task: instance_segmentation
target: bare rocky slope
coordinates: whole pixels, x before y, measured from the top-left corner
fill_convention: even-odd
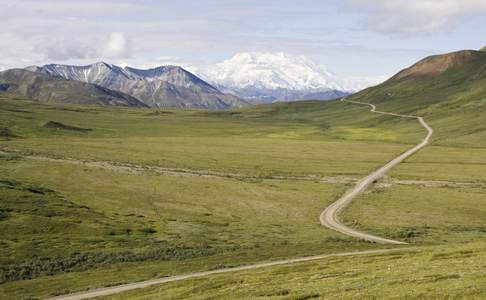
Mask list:
[[[92,104],[108,106],[148,107],[144,103],[129,95],[102,87],[97,85],[55,77],[22,69],[13,69],[0,72],[0,91],[12,92],[43,103],[61,103],[84,104]]]

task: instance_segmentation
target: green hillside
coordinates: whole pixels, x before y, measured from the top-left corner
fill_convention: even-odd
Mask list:
[[[486,147],[486,123],[481,121],[486,113],[486,52],[480,51],[467,50],[426,58],[415,65],[399,73],[383,84],[353,95],[350,99],[376,104],[381,110],[424,116],[435,129],[434,144],[439,145]]]

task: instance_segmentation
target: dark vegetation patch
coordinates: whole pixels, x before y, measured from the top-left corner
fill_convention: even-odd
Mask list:
[[[55,191],[44,187],[32,185],[25,185],[17,181],[11,180],[0,180],[0,188],[4,188],[15,189],[17,190],[30,192],[36,194],[41,194],[43,195],[47,193],[54,193]]]
[[[0,152],[0,161],[17,161],[22,159],[23,158],[19,155],[10,153],[4,153]]]
[[[18,264],[13,264],[0,266],[0,283],[4,283],[10,281],[31,279],[42,276],[48,276],[66,272],[83,271],[99,267],[104,267],[118,263],[149,261],[174,260],[179,260],[214,255],[218,251],[214,249],[195,249],[180,247],[173,247],[168,246],[159,248],[136,252],[137,251],[128,251],[107,253],[95,252],[73,253],[65,257],[35,257]]]
[[[148,234],[152,234],[158,232],[154,229],[149,227],[147,227],[139,229],[140,232]]]
[[[14,134],[13,134],[11,130],[7,127],[0,127],[0,138],[7,139],[18,137]]]
[[[462,277],[458,274],[445,274],[447,275],[440,274],[437,274],[433,275],[425,276],[432,282],[436,282],[446,280],[460,279]]]
[[[300,295],[293,297],[289,298],[291,299],[296,300],[302,300],[313,299],[320,298],[320,294],[318,293],[305,293],[307,294]]]
[[[406,227],[394,229],[389,229],[383,230],[383,234],[382,235],[389,237],[393,239],[412,239],[427,236],[431,231],[433,229],[427,226],[418,226],[416,227]]]
[[[162,111],[158,110],[156,111],[155,111],[145,114],[147,116],[158,116],[169,115],[173,115],[174,113],[175,112],[167,111]]]
[[[44,109],[51,110],[55,110],[73,112],[78,112],[83,113],[87,112],[92,113],[97,113],[97,111],[93,109],[87,109],[75,108],[71,108],[59,106],[53,106],[51,107],[47,107]]]
[[[433,255],[430,260],[432,261],[437,260],[441,260],[443,259],[447,260],[451,259],[464,258],[470,257],[475,255],[473,251],[469,250],[464,250],[460,251],[452,252],[438,253]]]
[[[73,131],[78,132],[83,132],[83,133],[91,131],[93,129],[77,127],[69,125],[64,124],[60,122],[50,121],[43,125],[44,128],[47,128],[59,130]]]
[[[429,228],[419,227],[412,227],[408,228],[404,228],[400,230],[396,233],[396,236],[399,238],[414,238],[426,235]]]
[[[258,297],[270,297],[285,296],[289,295],[291,291],[288,289],[277,289],[279,290],[268,291],[270,292],[265,292],[258,294]]]
[[[23,113],[33,114],[33,112],[31,111],[24,110],[20,109],[16,109],[10,108],[9,109],[5,108],[2,110],[10,112]]]

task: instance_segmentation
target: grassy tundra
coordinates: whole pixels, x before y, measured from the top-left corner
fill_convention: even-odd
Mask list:
[[[285,103],[260,106],[233,111],[207,112],[41,105],[3,94],[0,104],[1,147],[0,177],[1,295],[11,299],[38,298],[96,287],[282,258],[384,247],[349,238],[321,227],[317,222],[320,211],[342,194],[349,185],[419,141],[425,134],[417,121],[369,113],[368,108],[338,101]],[[435,130],[432,145],[406,161],[354,202],[343,214],[343,220],[351,226],[386,237],[410,242],[413,247],[400,253],[324,260],[174,283],[112,296],[117,299],[205,298],[226,296],[256,298],[380,297],[393,298],[435,296],[439,297],[484,296],[485,286],[479,280],[485,256],[486,231],[484,206],[486,179],[484,164],[486,126],[480,117],[485,111],[483,69],[476,59],[453,70],[428,78],[406,75],[353,96],[352,100],[375,103],[380,110],[424,116]]]
[[[404,150],[420,137],[419,126],[413,122],[373,116],[361,108],[346,104],[313,102],[275,105],[230,112],[178,111],[156,111],[141,109],[103,108],[91,106],[55,106],[41,105],[3,94],[0,107],[0,125],[5,133],[1,142],[0,182],[1,242],[0,293],[13,299],[36,298],[90,288],[157,277],[289,257],[373,248],[379,245],[363,243],[322,228],[318,222],[319,212],[338,197],[354,181]]]

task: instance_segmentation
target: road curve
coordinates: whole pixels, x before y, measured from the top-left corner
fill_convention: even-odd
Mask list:
[[[393,249],[384,249],[370,250],[350,252],[312,256],[268,262],[259,263],[250,265],[220,269],[167,277],[132,283],[80,292],[48,298],[45,300],[79,300],[111,295],[131,290],[149,287],[154,285],[196,278],[225,273],[257,269],[268,267],[305,262],[329,258],[336,257],[344,257],[362,255],[382,254],[386,253],[409,250],[413,248],[395,248]]]
[[[339,199],[326,208],[320,215],[320,220],[321,224],[331,229],[347,235],[359,238],[367,241],[385,244],[394,244],[398,245],[407,243],[395,240],[388,239],[361,232],[348,227],[341,223],[338,217],[341,211],[356,197],[362,193],[374,182],[385,175],[385,173],[427,145],[433,133],[433,129],[428,125],[422,117],[410,115],[403,115],[394,113],[384,112],[376,110],[376,106],[372,104],[348,100],[344,97],[341,101],[362,105],[366,105],[371,107],[371,112],[381,114],[405,118],[410,118],[417,119],[420,123],[427,131],[426,137],[418,144],[400,155],[359,181],[355,186],[350,189]]]

